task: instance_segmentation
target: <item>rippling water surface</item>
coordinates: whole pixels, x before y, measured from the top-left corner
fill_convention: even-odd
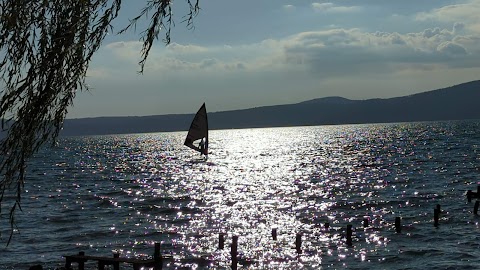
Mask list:
[[[164,263],[165,269],[228,269],[230,265],[230,245],[232,236],[238,236],[239,269],[476,269],[480,263],[480,218],[472,214],[474,202],[468,203],[464,194],[469,189],[476,190],[479,179],[480,152],[480,121],[412,123],[227,130],[210,131],[210,155],[207,162],[198,162],[199,156],[182,145],[186,132],[62,138],[56,148],[43,150],[31,162],[22,205],[23,212],[17,212],[18,227],[9,246],[4,246],[10,232],[2,231],[0,251],[0,269],[28,269],[29,265],[40,264],[50,270],[64,265],[63,255],[84,251],[91,255],[111,256],[114,250],[127,257],[146,257],[152,255],[154,242],[162,242],[162,252],[173,256]],[[442,210],[438,228],[433,225],[433,212],[438,203]],[[346,226],[353,225],[352,246],[346,244]],[[296,234],[302,234],[301,254],[297,254],[295,247]],[[225,249],[218,250],[219,233],[226,233]],[[395,217],[401,217],[402,231],[396,234],[394,224]],[[273,227],[278,230],[278,239],[274,241],[271,234]],[[9,210],[2,209],[3,221]],[[368,219],[369,227],[364,227],[363,220]],[[325,230],[325,222],[331,225]],[[93,270],[94,264],[86,264]]]

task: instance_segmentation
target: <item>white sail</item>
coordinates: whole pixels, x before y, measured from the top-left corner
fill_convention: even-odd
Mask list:
[[[205,155],[208,155],[208,123],[206,107],[204,102],[198,111],[195,116],[192,122],[190,127],[186,138],[184,144],[185,145]],[[199,141],[198,145],[194,145],[198,139]]]

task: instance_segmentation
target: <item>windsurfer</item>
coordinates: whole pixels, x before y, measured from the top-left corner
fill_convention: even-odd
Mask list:
[[[205,154],[204,151],[205,153],[205,142],[203,137],[199,143],[200,153],[200,155]]]

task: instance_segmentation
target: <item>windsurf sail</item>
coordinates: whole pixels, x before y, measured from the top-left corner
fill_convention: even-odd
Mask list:
[[[206,156],[208,155],[208,123],[206,107],[204,102],[198,111],[195,116],[191,124],[186,138],[184,144],[190,148],[195,150]]]

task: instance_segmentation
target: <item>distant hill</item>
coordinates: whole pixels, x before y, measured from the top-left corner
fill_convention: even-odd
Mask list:
[[[407,96],[384,99],[352,100],[340,97],[329,97],[310,100],[294,104],[268,106],[248,109],[208,113],[210,129],[297,126],[314,125],[403,122],[473,119],[480,119],[480,81],[474,81],[450,87]],[[135,117],[107,117],[72,119],[66,120],[61,135],[97,135],[176,131],[187,130],[194,114],[177,114],[175,115],[166,115]]]

